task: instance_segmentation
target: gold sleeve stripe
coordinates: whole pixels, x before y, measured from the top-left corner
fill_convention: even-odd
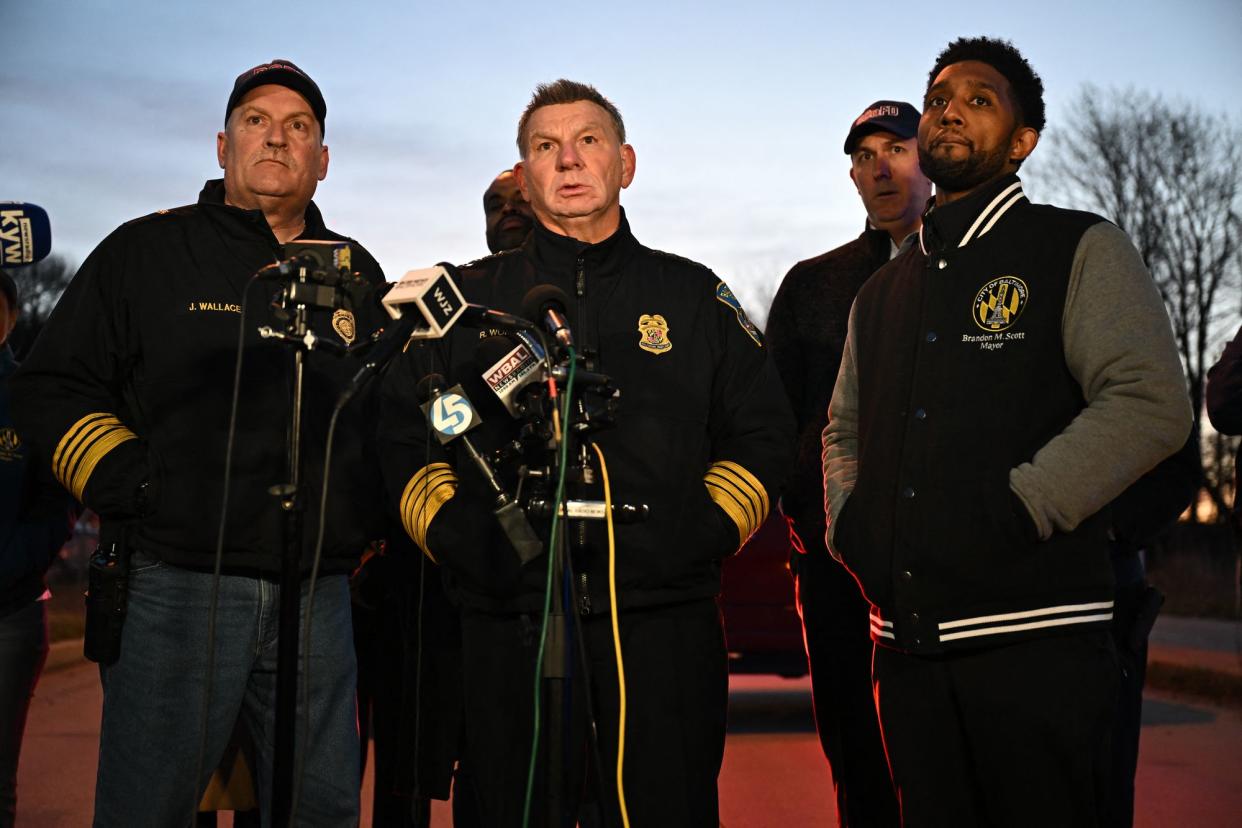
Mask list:
[[[760,482],[742,466],[732,461],[719,461],[710,467],[704,478],[710,497],[725,511],[738,527],[743,543],[756,531],[766,518],[770,508],[769,500],[766,491]]]
[[[736,510],[740,513],[734,519],[744,540],[760,523],[758,509],[745,492],[736,486],[729,478],[711,469],[704,479],[709,489],[709,493],[720,506],[731,513]]]
[[[127,441],[137,439],[136,435],[115,416],[105,412],[96,412],[85,416],[70,427],[58,444],[53,456],[52,471],[57,480],[79,500],[88,481],[95,468],[108,452]]]
[[[753,531],[753,519],[745,507],[740,504],[732,493],[708,480],[705,480],[708,489],[708,493],[712,500],[723,509],[738,528],[739,537],[743,543]]]
[[[434,563],[436,559],[427,546],[427,531],[432,520],[443,504],[453,497],[457,488],[458,478],[447,463],[433,463],[422,468],[411,477],[403,492],[400,503],[400,513],[403,526],[410,537]]]
[[[759,523],[763,521],[770,510],[770,504],[767,491],[757,478],[741,465],[732,461],[717,461],[711,468],[723,474],[731,476],[741,488],[749,492],[751,496],[760,507]]]

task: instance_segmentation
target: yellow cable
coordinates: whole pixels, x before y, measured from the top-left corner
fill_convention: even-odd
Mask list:
[[[611,624],[617,668],[619,692],[619,714],[616,783],[623,828],[630,828],[623,782],[623,773],[627,701],[626,696],[624,668],[619,630],[616,589],[616,551],[613,518],[611,508],[610,484],[604,455],[598,445],[591,444],[599,458],[604,489],[605,514],[609,547],[609,585]]]

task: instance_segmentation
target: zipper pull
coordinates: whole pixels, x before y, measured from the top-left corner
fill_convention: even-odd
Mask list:
[[[591,610],[591,603],[588,582],[588,577],[586,573],[579,573],[579,589],[580,613],[585,616],[590,614]]]

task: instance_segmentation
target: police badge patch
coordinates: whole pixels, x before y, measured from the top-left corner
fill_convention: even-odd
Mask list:
[[[332,326],[334,330],[341,338],[347,346],[353,343],[356,335],[355,318],[351,311],[344,309],[338,309],[333,313],[332,320]]]
[[[657,314],[642,314],[638,321],[638,331],[640,335],[639,348],[654,354],[662,354],[671,350],[672,345],[668,335],[669,328],[664,316]]]
[[[745,332],[762,348],[763,343],[761,335],[758,329],[750,320],[740,303],[731,290],[722,280],[717,286],[715,295],[717,299],[734,310],[739,323]]]
[[[1028,289],[1024,281],[1014,276],[1001,276],[993,279],[985,284],[977,294],[974,300],[972,317],[980,329],[991,332],[1003,331],[1014,325],[1027,303]]]

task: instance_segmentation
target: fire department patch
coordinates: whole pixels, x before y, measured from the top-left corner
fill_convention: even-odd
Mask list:
[[[356,334],[355,318],[351,311],[344,309],[337,309],[332,316],[332,327],[345,343],[347,346],[353,344]]]
[[[741,327],[754,341],[758,345],[762,347],[762,338],[758,329],[751,321],[738,300],[729,287],[722,281],[717,284],[716,295],[717,299],[735,311],[736,316]]]
[[[640,335],[639,348],[654,354],[660,354],[668,352],[672,346],[668,336],[669,328],[665,318],[661,315],[642,314],[638,321],[638,331]]]
[[[1003,331],[1011,327],[1017,320],[1026,305],[1028,297],[1028,289],[1024,281],[1014,276],[1002,276],[991,280],[982,287],[975,297],[972,316],[975,322],[981,329],[991,332]]]

